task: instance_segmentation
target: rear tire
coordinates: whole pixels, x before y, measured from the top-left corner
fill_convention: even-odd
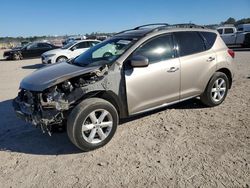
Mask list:
[[[209,82],[204,92],[200,97],[202,103],[207,106],[211,107],[219,105],[224,101],[227,95],[229,87],[229,82],[228,78],[224,73],[220,72],[216,72],[212,77]]]
[[[111,139],[115,133],[117,128],[118,122],[118,114],[116,108],[112,104],[105,100],[98,98],[90,98],[84,100],[73,109],[70,114],[68,118],[67,127],[67,131],[69,138],[73,144],[83,151],[88,151],[96,149],[101,147],[108,143]]]

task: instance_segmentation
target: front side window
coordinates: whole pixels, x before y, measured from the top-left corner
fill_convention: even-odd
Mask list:
[[[150,40],[138,48],[133,54],[134,55],[140,55],[148,58],[149,59],[149,63],[153,63],[169,59],[174,58],[174,48],[172,35],[163,35],[165,36],[160,36],[156,38]]]
[[[176,40],[178,44],[179,55],[182,56],[190,55],[193,54],[201,52],[206,50],[205,45],[205,44],[202,38],[198,32],[190,31],[186,32],[178,32],[174,33]]]
[[[230,34],[234,33],[234,30],[231,28],[227,28],[224,30],[224,34]]]
[[[74,45],[76,42],[71,42],[67,44],[60,48],[63,49],[67,49]]]
[[[242,32],[243,31],[243,27],[239,28],[238,27],[237,31]]]
[[[94,66],[103,65],[107,64],[107,65],[112,63],[122,55],[128,49],[138,40],[136,39],[130,39],[116,38],[112,38],[114,39],[107,40],[98,44],[93,47],[89,49],[84,53],[79,56],[75,59],[74,59],[72,63],[81,66]]]
[[[31,50],[36,49],[38,48],[38,44],[36,43],[31,43],[31,44],[27,46],[27,50]]]

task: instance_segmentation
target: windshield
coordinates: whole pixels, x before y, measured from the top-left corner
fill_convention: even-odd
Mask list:
[[[61,49],[67,49],[72,46],[72,45],[76,43],[77,42],[71,42],[67,44],[62,47]]]
[[[91,48],[76,58],[73,62],[73,64],[76,64],[82,66],[95,66],[109,64],[113,63],[116,59],[117,59],[129,48],[137,41],[134,39],[129,39],[113,38],[100,43],[97,45]]]

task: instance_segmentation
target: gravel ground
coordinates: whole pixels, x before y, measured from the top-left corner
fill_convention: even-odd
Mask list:
[[[236,52],[236,60],[238,67],[235,81],[224,103],[216,108],[204,108],[197,99],[191,100],[129,120],[125,121],[119,126],[116,134],[110,143],[103,148],[90,152],[82,153],[71,144],[67,137],[66,133],[56,134],[50,137],[17,118],[14,113],[11,106],[11,99],[16,96],[19,83],[23,77],[41,66],[39,59],[16,61],[0,61],[0,172],[0,187],[126,187],[250,187],[250,51]]]

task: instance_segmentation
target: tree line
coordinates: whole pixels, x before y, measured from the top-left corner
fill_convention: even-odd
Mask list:
[[[231,24],[236,26],[242,24],[246,24],[250,23],[250,18],[245,18],[238,20],[234,19],[236,18],[230,17],[225,21],[220,23],[222,24],[220,25]]]
[[[48,40],[62,38],[67,38],[67,35],[63,36],[58,36],[60,37],[51,36],[42,36],[24,37],[0,37],[0,42],[11,42],[16,41],[14,42],[30,41],[30,42],[42,40]],[[230,17],[225,21],[224,21],[219,24],[212,24],[206,25],[207,27],[215,29],[220,25],[231,24],[237,26],[237,25],[250,23],[250,18],[243,18],[238,20],[234,19],[236,18]],[[85,34],[86,38],[87,37],[95,36],[100,35],[98,36],[103,35],[109,36],[115,33],[105,33],[91,32],[93,33]]]

